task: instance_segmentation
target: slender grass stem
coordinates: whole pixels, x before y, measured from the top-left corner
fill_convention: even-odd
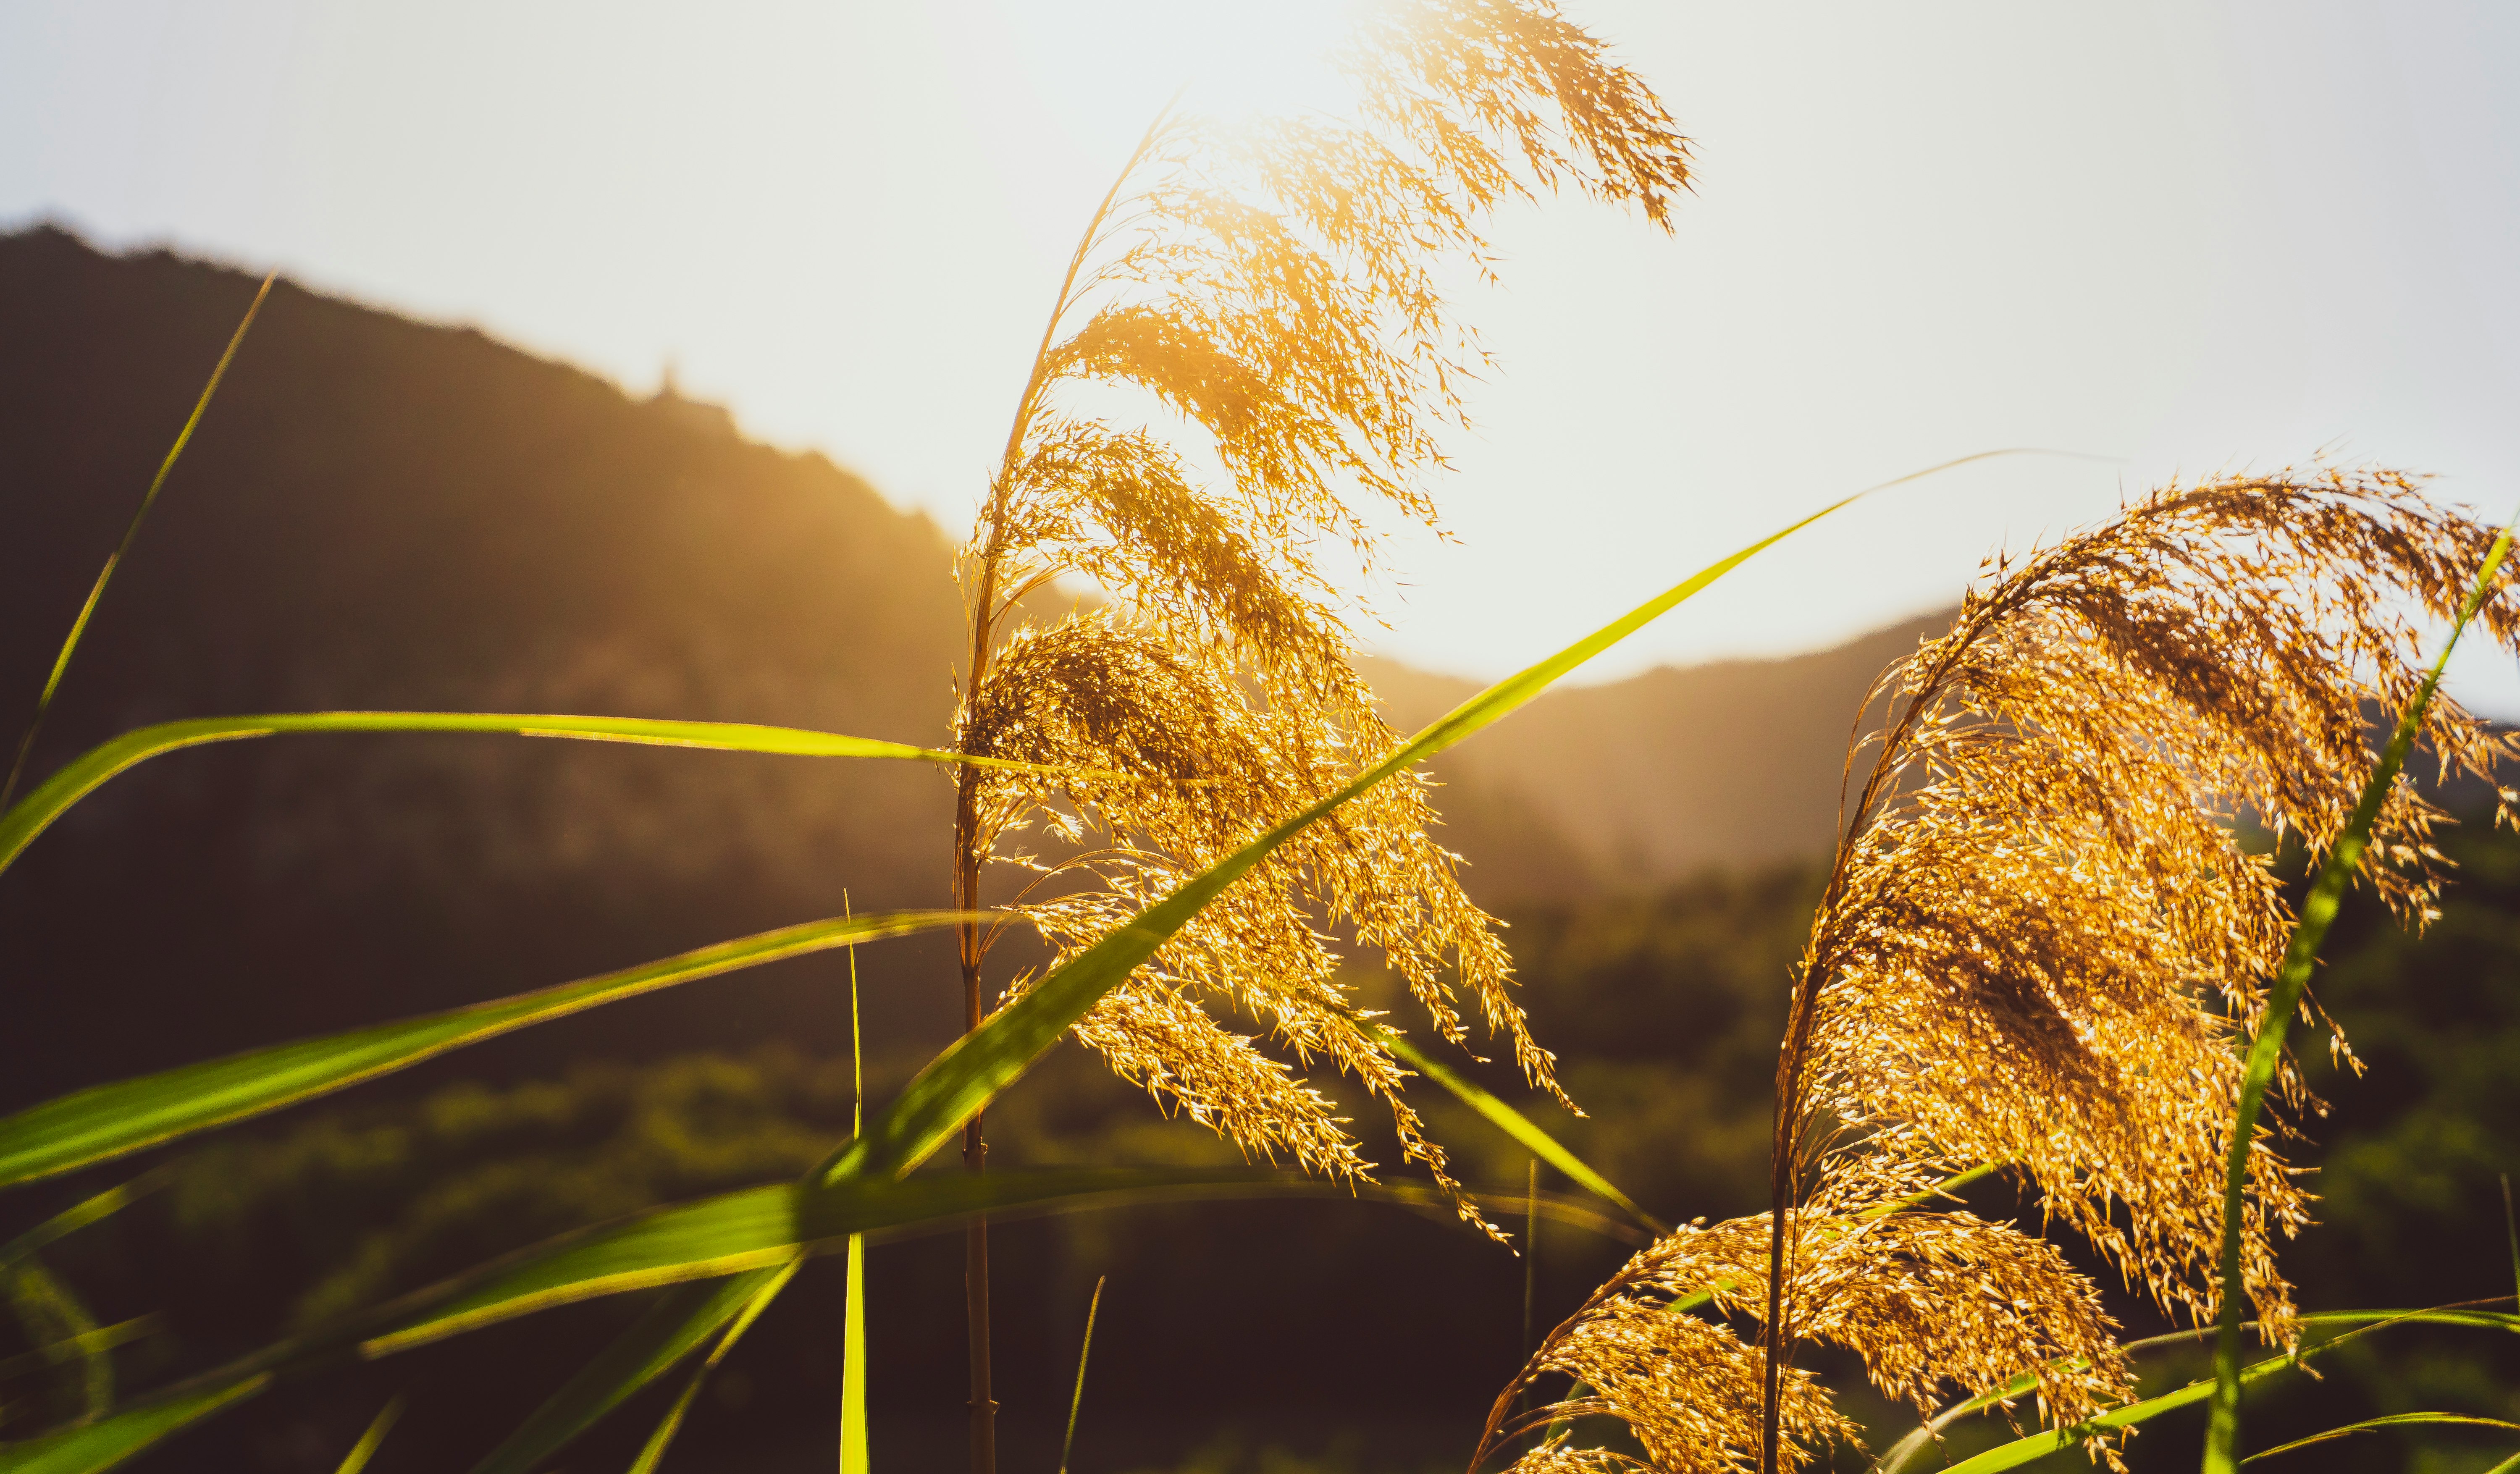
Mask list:
[[[968,702],[979,693],[995,640],[1005,516],[1023,438],[1048,385],[1051,351],[1076,292],[1079,275],[1124,187],[1155,143],[1179,97],[1156,115],[1096,208],[1071,256],[1017,404],[997,475],[984,504],[975,541],[980,551],[977,584],[969,608],[970,640],[964,695]],[[995,1474],[995,1412],[991,1373],[987,1225],[980,1217],[966,1231],[966,1291],[970,1382],[970,1462],[972,1474]],[[965,902],[977,897],[981,862],[976,776],[967,768],[958,783],[953,841],[955,894]],[[986,1015],[980,973],[987,946],[976,923],[961,927],[959,942],[966,1036],[978,1029]],[[964,1125],[966,1170],[975,1174],[985,1171],[984,1112],[974,1111]]]
[[[870,1474],[867,1387],[868,1358],[865,1302],[865,1234],[849,1235],[845,1268],[842,1381],[838,1460],[839,1474]],[[853,945],[847,949],[853,1067],[853,1138],[864,1131],[864,1084],[860,983]],[[843,888],[844,917],[850,915],[851,901]]]
[[[16,790],[57,691],[112,576],[133,546],[141,526],[205,412],[276,278],[276,271],[266,276],[227,344],[185,424],[166,454],[115,550],[108,557],[53,663],[0,790],[0,808],[5,808]]]
[[[337,1468],[336,1474],[362,1474],[384,1438],[401,1415],[405,1400],[397,1395],[386,1403]]]
[[[1099,1276],[1091,1299],[1081,1346],[1069,1415],[1062,1444],[1058,1474],[1067,1474],[1086,1378],[1091,1346],[1102,1292],[1107,1279],[1106,1275]]]

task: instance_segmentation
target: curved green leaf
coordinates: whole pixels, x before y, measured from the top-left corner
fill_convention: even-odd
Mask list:
[[[968,917],[965,913],[917,911],[820,920],[726,942],[630,968],[491,1002],[253,1051],[75,1092],[0,1119],[0,1186],[59,1174],[347,1087],[505,1033],[677,984],[857,942],[954,924]]]
[[[2316,1313],[2300,1317],[2297,1323],[2305,1330],[2337,1327],[2378,1327],[2400,1323],[2433,1323],[2520,1331],[2520,1316],[2461,1309],[2433,1309],[2420,1311],[2385,1310]],[[2024,1374],[2004,1387],[1953,1404],[1888,1449],[1871,1467],[1871,1474],[1898,1474],[1947,1428],[1959,1419],[2033,1393],[2037,1378]],[[2121,1349],[2130,1354],[2181,1345],[2194,1345],[2212,1332],[2207,1327],[2152,1336],[2125,1344]]]
[[[2240,1462],[2247,1464],[2278,1454],[2359,1433],[2402,1426],[2439,1424],[2481,1426],[2520,1432],[2520,1424],[2494,1418],[2435,1411],[2417,1411],[2381,1416],[2329,1429],[2245,1457]]]
[[[2076,1448],[2095,1433],[2138,1425],[2162,1414],[2210,1400],[2216,1389],[2218,1378],[2209,1376],[2171,1392],[2123,1407],[2079,1425],[2045,1430],[1992,1449],[1949,1467],[1944,1474],[1985,1474],[2014,1468],[2068,1448]],[[2237,1380],[2244,1387],[2301,1365],[2312,1359],[2371,1331],[2402,1323],[2440,1323],[2511,1330],[2520,1328],[2520,1317],[2466,1311],[2371,1312],[2335,1313],[2303,1318],[2305,1324],[2361,1324],[2361,1328],[2293,1354],[2278,1354],[2243,1367]],[[2190,1338],[2184,1333],[2155,1341]]]
[[[143,1404],[107,1418],[30,1441],[0,1445],[0,1474],[91,1474],[116,1465],[183,1428],[261,1391],[272,1378],[266,1373],[236,1378],[186,1394]]]
[[[953,1135],[992,1096],[1014,1081],[1079,1018],[1218,895],[1298,833],[1377,784],[1449,748],[1527,703],[1550,685],[1709,586],[1749,558],[1880,487],[1839,501],[1718,560],[1582,639],[1476,694],[1395,748],[1327,797],[1294,815],[1200,873],[1043,978],[931,1061],[867,1133],[855,1139],[825,1167],[824,1182],[907,1174]]]
[[[194,746],[288,734],[441,732],[520,736],[795,756],[919,760],[1042,772],[1065,771],[882,740],[805,730],[746,724],[532,714],[338,711],[185,719],[137,729],[101,744],[60,769],[0,817],[0,871],[4,871],[63,812],[113,777],[150,758]]]
[[[2461,635],[2491,591],[2494,578],[2513,544],[2513,531],[2507,527],[2492,545],[2470,594],[2427,676],[2394,731],[2344,829],[2337,836],[2301,910],[2297,924],[2249,1050],[2227,1151],[2215,1375],[2202,1462],[2205,1474],[2231,1474],[2237,1465],[2241,1307],[2246,1294],[2240,1255],[2245,1198],[2257,1121],[2265,1094],[2281,1063],[2287,1027],[2310,979],[2320,947],[2368,842],[2372,828],[2420,730],[2422,719]]]

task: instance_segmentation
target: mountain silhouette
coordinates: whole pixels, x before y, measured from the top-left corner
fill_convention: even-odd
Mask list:
[[[279,283],[97,617],[37,745],[32,777],[125,729],[181,716],[340,707],[546,711],[762,722],[936,744],[946,737],[963,628],[947,535],[827,460],[745,442],[723,413],[668,392],[649,398],[463,328],[424,324]],[[16,1020],[5,1047],[7,1103],[239,1048],[499,995],[842,910],[943,904],[951,785],[930,768],[475,737],[278,737],[155,760],[87,799],[0,877],[0,960]],[[1725,662],[1553,692],[1438,764],[1447,841],[1469,859],[1472,893],[1491,903],[1651,886],[1703,868],[1822,854],[1830,840],[1847,724],[1872,676],[1935,624],[1930,619],[1799,659]],[[61,639],[256,287],[252,277],[159,250],[112,256],[54,227],[0,238],[0,737],[13,745]],[[695,985],[467,1053],[462,1070],[545,1069],[562,1056],[740,1046],[769,1036],[829,1048],[846,1039],[834,959]],[[922,938],[867,949],[870,1027],[940,1042],[956,1025],[945,947]],[[1369,672],[1404,730],[1441,712],[1475,685],[1377,661]]]

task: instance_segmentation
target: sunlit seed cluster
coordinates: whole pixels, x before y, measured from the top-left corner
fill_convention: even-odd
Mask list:
[[[2093,1286],[2042,1238],[1958,1212],[1907,1211],[1952,1173],[1999,1163],[2164,1309],[2205,1319],[2218,1310],[2223,1168],[2243,1072],[2238,1044],[2259,1021],[2294,923],[2272,860],[2241,842],[2252,823],[2323,856],[2343,831],[2376,762],[2374,726],[2410,707],[2424,680],[2424,631],[2455,617],[2490,551],[2495,531],[2427,500],[2404,474],[2325,468],[2164,488],[2098,528],[1989,571],[1951,630],[1891,669],[1873,691],[1885,724],[1876,738],[1798,974],[1780,1064],[1775,1197],[1786,1214],[1681,1230],[1646,1249],[1554,1333],[1496,1406],[1487,1448],[1532,1433],[1572,1408],[1620,1416],[1667,1470],[1751,1466],[1775,1417],[1780,1468],[1846,1431],[1789,1363],[1802,1341],[1856,1351],[1882,1392],[1927,1408],[1949,1390],[1981,1395],[2029,1377],[2043,1420],[2069,1425],[2128,1394],[2128,1372]],[[2309,1222],[2309,1198],[2275,1149],[2280,1125],[2253,1143],[2241,1263],[2258,1317],[2276,1340],[2290,1340],[2295,1314],[2273,1244]],[[2428,919],[2447,865],[2429,837],[2443,818],[2405,775],[2384,802],[2360,877],[2404,919]],[[1669,1331],[1672,1300],[1705,1290],[1723,1315],[1758,1323],[1776,1364],[1753,1372],[1694,1352],[1650,1385],[1619,1380],[1648,1335],[1711,1346],[1730,1329]],[[2514,742],[2437,695],[2421,731],[2443,773],[2490,776]],[[2507,574],[2480,607],[2481,631],[2507,648],[2520,644],[2520,601]],[[1545,1443],[1517,1469],[1608,1469],[1614,1456]],[[1565,1403],[1515,1412],[1526,1388],[1552,1371],[1594,1389]],[[2279,1092],[2295,1112],[2313,1103],[2289,1062]],[[1694,1452],[1662,1452],[1688,1428]]]
[[[1068,770],[1069,776],[967,768],[960,777],[963,853],[1030,873],[1014,904],[1064,960],[1284,818],[1329,793],[1396,742],[1356,671],[1341,600],[1314,555],[1327,542],[1372,565],[1375,506],[1431,525],[1440,432],[1462,422],[1461,390],[1485,358],[1435,287],[1447,259],[1488,268],[1477,219],[1504,201],[1557,188],[1639,206],[1658,224],[1688,175],[1686,146],[1646,88],[1545,0],[1430,1],[1371,9],[1341,63],[1360,84],[1362,119],[1282,121],[1230,130],[1181,116],[1159,122],[1087,236],[966,558],[977,667],[957,723],[963,751]],[[1074,1030],[1117,1070],[1254,1153],[1351,1178],[1372,1170],[1331,1101],[1297,1074],[1320,1057],[1389,1106],[1404,1152],[1457,1193],[1444,1154],[1401,1096],[1406,1078],[1339,975],[1333,933],[1381,955],[1445,1039],[1466,1045],[1472,1017],[1505,1040],[1530,1082],[1557,1094],[1551,1056],[1530,1038],[1494,924],[1461,890],[1454,857],[1435,843],[1425,782],[1405,775],[1341,807],[1213,902]],[[1024,595],[1063,576],[1091,579],[1111,602],[1051,627],[1004,630]],[[1080,387],[1136,388],[1198,432],[1192,444],[1075,408]],[[1225,475],[1210,486],[1193,468],[1208,456]]]

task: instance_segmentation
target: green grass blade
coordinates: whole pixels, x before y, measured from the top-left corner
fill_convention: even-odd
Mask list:
[[[702,1364],[696,1369],[634,1461],[629,1474],[652,1474],[683,1422],[695,1399],[709,1375],[792,1277],[803,1262],[796,1258],[776,1272],[742,1304]]]
[[[2093,1434],[2140,1424],[2168,1412],[2211,1400],[2220,1379],[2210,1376],[2165,1394],[2117,1408],[2081,1425],[2049,1429],[2004,1444],[1949,1467],[1943,1474],[1989,1474],[2020,1466],[2065,1449],[2078,1447]],[[2427,1323],[2520,1331],[2520,1317],[2447,1308],[2421,1311],[2362,1311],[2319,1314],[2301,1318],[2306,1326],[2335,1325],[2357,1327],[2318,1346],[2306,1347],[2297,1355],[2278,1354],[2242,1367],[2238,1381],[2245,1387],[2302,1365],[2310,1360],[2367,1333],[2401,1324]],[[2193,1333],[2180,1333],[2136,1344],[2152,1345],[2193,1339]]]
[[[838,1465],[840,1474],[870,1474],[867,1385],[868,1363],[865,1308],[865,1234],[851,1234],[847,1241],[841,1405]]]
[[[2245,1464],[2300,1449],[2360,1433],[2401,1426],[2439,1424],[2457,1424],[2520,1431],[2520,1424],[2493,1418],[2433,1411],[2419,1411],[2381,1416],[2326,1430],[2248,1456],[2240,1461]]]
[[[864,1270],[866,1245],[863,1233],[848,1237],[844,1296],[843,1358],[838,1460],[840,1474],[870,1474],[867,1388],[868,1363]],[[864,1130],[864,1086],[859,983],[854,947],[848,952],[853,1069],[853,1138]]]
[[[0,1444],[0,1474],[91,1474],[113,1467],[180,1430],[263,1390],[272,1379],[266,1373],[227,1381],[179,1396],[153,1401],[105,1419],[22,1443]]]
[[[194,408],[160,465],[115,550],[109,556],[58,653],[4,782],[0,781],[0,806],[4,806],[15,792],[50,706],[88,625],[121,560],[128,556],[142,524],[201,421],[273,284],[277,272],[267,275],[216,364]]]
[[[2520,1474],[2520,1453],[2515,1453],[2504,1460],[2496,1464],[2492,1469],[2485,1471],[2485,1474]]]
[[[1375,1023],[1370,1026],[1387,1047],[1413,1068],[1457,1096],[1507,1135],[1591,1191],[1623,1210],[1656,1235],[1669,1232],[1669,1227],[1649,1215],[1610,1182],[1509,1104],[1424,1053],[1402,1034]]]
[[[628,1474],[653,1474],[683,1423],[704,1381],[704,1373],[697,1372],[688,1380],[630,1466]]]
[[[543,1461],[744,1313],[766,1291],[773,1295],[794,1273],[795,1261],[718,1280],[677,1286],[559,1391],[474,1468],[473,1474],[529,1474]]]
[[[1054,773],[1065,771],[894,742],[807,730],[742,724],[533,714],[344,711],[249,715],[178,720],[138,729],[102,743],[59,770],[0,817],[0,870],[5,870],[60,815],[112,778],[150,758],[200,745],[292,734],[390,733],[457,733],[517,736],[807,757],[917,760]]]
[[[337,1467],[336,1474],[361,1474],[403,1410],[404,1399],[397,1395],[382,1407],[357,1442]]]
[[[0,1119],[0,1186],[58,1174],[336,1091],[502,1034],[678,984],[851,943],[955,924],[966,916],[954,912],[899,912],[811,922],[719,944],[627,969],[466,1007],[271,1048],[79,1091]]]
[[[1099,1301],[1107,1276],[1099,1276],[1091,1299],[1082,1341],[1069,1416],[1063,1440],[1058,1474],[1067,1474],[1084,1390],[1096,1318],[1099,1312]],[[864,1474],[849,1469],[844,1459],[842,1474]]]
[[[2421,721],[2462,633],[2492,590],[2494,579],[2512,545],[2513,531],[2507,527],[2492,545],[2471,592],[2419,691],[2399,721],[2345,828],[2337,837],[2307,898],[2249,1052],[2227,1153],[2216,1367],[2201,1467],[2205,1474],[2233,1474],[2237,1464],[2241,1306],[2245,1298],[2240,1246],[2250,1155],[2264,1096],[2280,1064],[2289,1021],[2306,988],[2319,949],[2369,840],[2370,832],[2419,732]]]
[[[2210,1377],[2163,1395],[2121,1407],[2076,1427],[2046,1430],[1992,1449],[1949,1467],[1944,1474],[1989,1474],[2021,1466],[2066,1449],[2078,1448],[2092,1434],[2139,1425],[2165,1413],[2207,1401],[2217,1385]],[[2299,1364],[2300,1359],[2277,1355],[2242,1368],[2241,1383],[2246,1386]]]
[[[2417,1311],[2381,1310],[2316,1313],[2300,1317],[2298,1322],[2306,1329],[2375,1327],[2403,1323],[2430,1323],[2502,1329],[2520,1333],[2520,1315],[2443,1308]],[[2026,1373],[2004,1387],[1956,1403],[1911,1432],[1882,1454],[1871,1467],[1871,1474],[1899,1474],[1946,1428],[1964,1417],[2030,1394],[2037,1387],[2036,1378]],[[2122,1350],[2130,1354],[2181,1345],[2191,1345],[2211,1331],[2200,1328],[2158,1335],[2124,1344]],[[2081,1358],[2070,1364],[2080,1367]]]
[[[1573,644],[1476,694],[1401,744],[1326,798],[1304,809],[1199,874],[1042,979],[930,1062],[865,1135],[855,1139],[825,1168],[825,1181],[904,1175],[932,1153],[992,1096],[1014,1081],[1078,1019],[1217,896],[1295,835],[1376,784],[1449,748],[1527,703],[1550,685],[1709,586],[1756,554],[1878,488],[1868,487],[1718,560]]]

